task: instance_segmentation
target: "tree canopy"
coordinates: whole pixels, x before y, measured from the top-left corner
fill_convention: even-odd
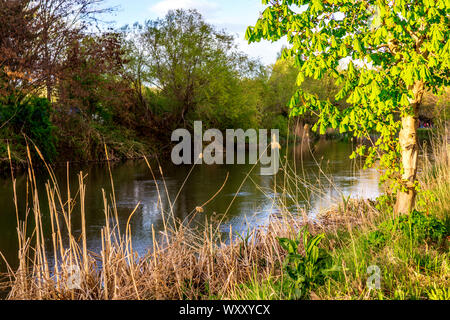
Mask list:
[[[237,49],[234,37],[205,22],[201,14],[194,10],[176,10],[169,12],[163,19],[151,20],[146,22],[139,40],[147,55],[148,82],[166,97],[170,98],[171,108],[174,112],[173,121],[174,125],[186,124],[188,113],[201,113],[211,119],[220,112],[226,117],[234,110],[237,114],[229,116],[239,118],[238,114],[240,110],[248,110],[249,106],[242,91],[239,87],[240,80],[251,76],[258,71],[259,64],[248,57]],[[258,111],[253,109],[247,116],[246,120],[250,120]]]
[[[417,116],[425,90],[437,93],[448,85],[450,61],[449,22],[450,0],[401,0],[397,1],[377,0],[272,0],[262,0],[268,6],[255,25],[247,28],[246,37],[251,43],[263,39],[274,41],[286,37],[290,45],[282,54],[282,59],[293,58],[298,69],[297,83],[301,84],[307,76],[320,80],[328,73],[342,89],[336,94],[336,100],[345,100],[350,104],[342,110],[328,100],[323,100],[301,89],[297,90],[290,102],[291,115],[301,115],[308,111],[317,115],[318,120],[313,129],[324,133],[328,127],[338,128],[341,133],[351,131],[355,137],[368,137],[370,132],[377,132],[381,137],[370,147],[360,146],[356,152],[361,155],[366,155],[366,166],[373,166],[378,158],[385,172],[384,178],[391,178],[393,190],[401,189],[399,198],[406,194],[409,198],[406,208],[397,211],[407,211],[411,209],[417,185],[415,179],[417,168]],[[399,161],[400,155],[402,159],[401,166]]]

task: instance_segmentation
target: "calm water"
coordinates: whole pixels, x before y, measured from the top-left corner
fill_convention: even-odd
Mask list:
[[[131,220],[131,226],[134,248],[143,255],[152,245],[152,226],[157,232],[163,229],[163,221],[158,201],[158,187],[164,210],[169,211],[171,202],[174,215],[182,219],[209,200],[220,188],[229,174],[227,182],[218,196],[204,207],[204,212],[196,216],[198,221],[204,221],[205,217],[219,219],[224,216],[223,230],[228,231],[231,224],[234,231],[243,233],[247,228],[266,224],[272,214],[276,214],[278,210],[274,203],[274,184],[284,184],[282,171],[276,177],[260,176],[258,167],[254,168],[245,183],[240,187],[248,172],[253,169],[251,165],[237,165],[195,166],[183,189],[180,189],[192,166],[174,166],[167,160],[162,162],[163,177],[159,172],[156,161],[151,163],[157,180],[152,179],[151,173],[144,161],[133,161],[113,165],[112,169],[120,223],[124,226],[134,208],[141,203]],[[287,155],[288,163],[292,170],[296,169],[301,178],[295,182],[291,180],[286,183],[286,188],[289,192],[291,211],[296,212],[305,208],[311,216],[335,203],[342,195],[355,197],[374,198],[379,195],[378,174],[375,170],[359,170],[359,163],[348,159],[353,147],[349,143],[321,140],[311,147],[314,151],[304,150],[299,146]],[[76,194],[78,183],[77,175],[81,169],[86,175],[86,203],[88,247],[91,251],[99,252],[101,247],[100,238],[100,231],[105,222],[102,188],[111,195],[111,185],[107,165],[87,165],[83,167],[72,166],[69,180],[72,194]],[[11,264],[15,266],[17,251],[16,221],[11,180],[6,178],[0,180],[0,250]],[[25,216],[26,175],[17,176],[17,185],[21,217]],[[42,172],[38,177],[42,212],[48,217],[48,211],[44,184],[49,177]],[[66,168],[56,169],[60,190],[67,190]],[[80,232],[80,207],[75,207],[72,221],[75,233]],[[44,218],[44,228],[48,235],[50,230],[49,218]],[[4,261],[0,261],[0,272],[5,270]]]

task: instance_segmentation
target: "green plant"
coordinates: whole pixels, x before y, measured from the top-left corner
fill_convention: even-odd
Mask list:
[[[367,239],[367,243],[372,247],[379,248],[384,246],[387,239],[387,235],[382,232],[383,231],[377,230],[370,233],[369,234]]]
[[[55,139],[53,133],[53,126],[50,120],[50,103],[46,98],[32,97],[31,99],[17,106],[15,105],[0,105],[0,120],[6,124],[17,134],[24,134],[36,145],[47,160],[52,160],[56,156]]]
[[[414,211],[408,216],[402,216],[396,219],[383,223],[380,227],[385,230],[385,233],[400,231],[409,238],[419,241],[428,240],[439,241],[449,234],[443,222],[432,216],[428,216],[418,211]]]
[[[285,293],[289,291],[289,283],[280,279],[273,277],[270,275],[266,278],[259,280],[258,269],[254,268],[252,277],[251,277],[248,282],[239,284],[235,287],[234,291],[231,297],[234,300],[283,300],[287,298]]]
[[[408,216],[401,216],[395,219],[391,219],[384,222],[379,225],[376,230],[368,234],[366,242],[371,246],[379,248],[384,246],[389,238],[398,233],[398,232],[409,239],[419,242],[426,240],[429,240],[438,242],[448,236],[448,230],[444,223],[440,220],[432,216],[428,216],[418,211],[414,211]]]
[[[437,288],[435,287],[427,291],[429,299],[432,300],[447,300],[447,302],[450,298],[450,288]]]
[[[284,269],[289,281],[289,296],[295,299],[304,299],[309,297],[311,291],[315,286],[323,284],[328,271],[327,267],[331,261],[331,256],[323,249],[319,247],[320,242],[324,239],[325,235],[321,234],[311,237],[309,231],[304,227],[299,233],[298,237],[294,240],[285,238],[278,238],[280,244],[288,253],[284,265]],[[303,241],[304,255],[299,254],[299,247]]]
[[[266,7],[254,26],[247,27],[246,38],[250,43],[265,40],[276,41],[285,37],[290,45],[282,51],[281,58],[285,60],[293,60],[298,70],[297,84],[300,88],[293,96],[289,105],[292,116],[303,116],[311,112],[318,118],[312,130],[324,135],[328,128],[339,129],[340,133],[351,132],[356,138],[369,137],[370,133],[377,133],[380,137],[369,147],[359,146],[354,155],[365,156],[365,163],[368,168],[379,164],[384,171],[382,181],[389,181],[393,193],[397,195],[395,213],[409,214],[414,208],[414,202],[418,187],[416,178],[419,148],[417,138],[418,117],[422,108],[423,97],[426,91],[443,94],[448,83],[450,44],[449,14],[450,3],[446,1],[382,1],[378,0],[362,1],[345,0],[322,1],[318,0],[306,1],[285,0],[279,1],[261,0]],[[337,88],[341,89],[335,96],[336,101],[347,102],[343,109],[315,93],[308,92],[301,87],[306,79],[325,80],[326,75],[331,75]]]
[[[350,195],[346,197],[345,195],[341,195],[341,200],[342,198],[341,204],[339,204],[339,209],[345,212],[348,210],[351,198],[351,195]],[[342,203],[342,208],[341,206]]]

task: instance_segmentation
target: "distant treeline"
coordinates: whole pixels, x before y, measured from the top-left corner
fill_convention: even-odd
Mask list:
[[[202,120],[205,126],[223,130],[229,128],[278,128],[283,137],[288,136],[289,101],[296,89],[297,72],[291,61],[278,60],[274,65],[266,66],[239,51],[234,37],[205,22],[196,10],[179,10],[170,12],[163,18],[117,29],[102,28],[99,19],[112,9],[101,8],[102,2],[97,0],[78,0],[14,1],[0,0],[0,161],[8,163],[7,147],[8,143],[14,163],[24,163],[26,158],[26,144],[35,144],[49,161],[105,160],[104,144],[108,147],[110,158],[117,159],[138,157],[144,154],[161,153],[169,146],[172,130],[182,127],[191,128],[194,120]],[[331,78],[320,81],[310,79],[302,84],[302,88],[316,94],[322,99],[333,101],[338,90]],[[298,119],[302,123],[314,123],[314,115],[310,114]]]

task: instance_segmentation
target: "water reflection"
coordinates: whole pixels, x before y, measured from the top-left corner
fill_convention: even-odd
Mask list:
[[[203,165],[194,167],[188,166],[174,166],[167,160],[161,163],[161,173],[157,162],[153,160],[151,164],[156,181],[144,161],[132,161],[112,166],[118,213],[122,231],[125,226],[131,212],[140,203],[139,207],[131,220],[133,243],[136,251],[142,254],[152,245],[152,228],[157,232],[163,229],[164,224],[169,218],[170,211],[179,219],[190,218],[196,207],[201,206],[213,197],[222,186],[228,174],[228,180],[219,194],[203,208],[204,212],[196,214],[194,221],[201,224],[205,218],[220,219],[225,213],[223,230],[228,232],[230,225],[235,232],[244,232],[248,226],[263,225],[267,222],[271,215],[279,211],[273,200],[275,196],[275,185],[279,186],[277,193],[284,189],[288,198],[289,209],[294,212],[307,209],[311,216],[335,203],[342,195],[355,197],[374,198],[379,194],[378,173],[374,170],[360,171],[360,164],[349,159],[353,146],[347,143],[322,140],[311,146],[299,145],[286,155],[287,163],[277,177],[261,176],[259,168],[248,165]],[[102,188],[108,196],[112,190],[107,165],[92,165],[81,167],[72,166],[69,175],[69,182],[72,194],[76,194],[78,182],[77,174],[81,169],[86,175],[86,213],[88,245],[90,250],[97,252],[101,249],[100,230],[104,225],[104,208],[102,194]],[[17,251],[16,222],[11,180],[3,179],[0,183],[0,249],[9,261],[14,261]],[[44,185],[48,175],[41,173],[38,180],[42,211],[46,217],[44,221],[44,232],[50,233],[50,225]],[[17,187],[20,206],[20,213],[23,219],[25,213],[26,177],[22,175],[17,178]],[[66,168],[59,168],[56,172],[61,190],[67,190]],[[77,203],[73,216],[73,227],[76,233],[80,232],[80,209]],[[284,172],[289,172],[290,179],[284,179]],[[297,172],[299,179],[292,178],[292,172]],[[245,183],[242,183],[250,171]],[[184,187],[180,189],[186,180]]]

